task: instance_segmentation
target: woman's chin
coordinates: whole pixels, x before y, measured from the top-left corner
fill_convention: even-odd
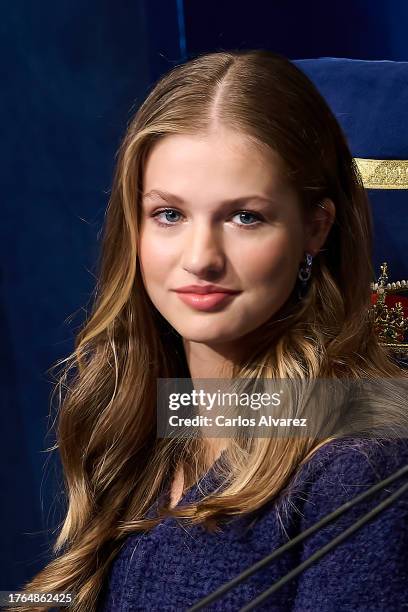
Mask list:
[[[201,329],[196,326],[186,327],[188,326],[181,326],[175,327],[185,341],[201,343],[210,345],[223,344],[223,343],[233,341],[237,339],[238,333],[234,334],[231,330],[223,330],[219,325],[218,327],[212,324],[208,324]]]

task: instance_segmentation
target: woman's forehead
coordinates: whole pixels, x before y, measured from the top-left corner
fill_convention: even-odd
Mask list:
[[[170,193],[180,200],[197,197],[197,190],[205,191],[207,195],[221,201],[247,198],[251,196],[268,199],[281,197],[288,187],[284,165],[277,153],[269,149],[263,151],[252,146],[239,137],[229,135],[229,140],[225,141],[217,136],[199,137],[178,134],[168,136],[157,142],[149,153],[144,168],[144,197],[163,197],[162,193]]]

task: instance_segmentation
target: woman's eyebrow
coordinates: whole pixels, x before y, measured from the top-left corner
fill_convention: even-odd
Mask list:
[[[155,197],[159,197],[167,201],[177,203],[181,205],[185,205],[187,204],[183,199],[176,195],[162,190],[157,189],[153,189],[148,192],[143,194],[142,197],[145,200],[150,199],[154,199]],[[220,203],[222,206],[226,206],[236,204],[241,204],[246,202],[255,200],[262,201],[270,203],[274,203],[275,200],[272,197],[255,194],[251,194],[253,195],[243,196],[239,198],[225,200]]]

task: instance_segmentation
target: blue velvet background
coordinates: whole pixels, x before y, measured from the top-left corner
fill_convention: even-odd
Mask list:
[[[341,125],[346,135],[354,157],[381,159],[408,159],[408,123],[406,116],[408,105],[408,62],[354,60],[334,58],[301,59],[295,62],[312,80],[326,99]],[[374,245],[373,262],[376,270],[380,273],[379,266],[384,261],[388,261],[390,280],[407,279],[408,271],[407,244],[408,240],[408,190],[385,190],[369,189],[369,194],[374,222]]]
[[[268,48],[296,59],[328,56],[380,60],[407,60],[406,30],[408,11],[406,2],[285,3],[270,2],[232,3],[132,0],[91,0],[84,2],[29,0],[2,4],[1,38],[2,196],[0,299],[2,406],[0,412],[3,440],[1,447],[0,478],[4,494],[0,512],[1,528],[0,590],[18,589],[48,562],[54,529],[64,516],[61,475],[57,457],[43,451],[54,442],[47,434],[51,383],[47,368],[72,350],[75,331],[81,321],[94,284],[93,271],[101,224],[109,193],[115,153],[130,116],[143,99],[154,81],[174,64],[200,52],[225,48]],[[406,122],[403,118],[407,86],[407,65],[372,64],[355,76],[343,62],[328,70],[323,62],[308,61],[298,64],[313,78],[331,104],[350,139],[354,156],[407,157]],[[377,263],[386,255],[391,262],[393,275],[406,276],[406,192],[372,192],[378,246]],[[403,73],[390,89],[382,88],[392,69]],[[376,90],[368,99],[363,96],[371,73]]]

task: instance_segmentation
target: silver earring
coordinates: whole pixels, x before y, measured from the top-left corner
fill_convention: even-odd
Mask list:
[[[298,295],[300,300],[305,296],[308,286],[308,282],[311,276],[313,257],[310,253],[305,253],[305,262],[300,267],[298,273],[298,279],[300,280],[299,287]]]

